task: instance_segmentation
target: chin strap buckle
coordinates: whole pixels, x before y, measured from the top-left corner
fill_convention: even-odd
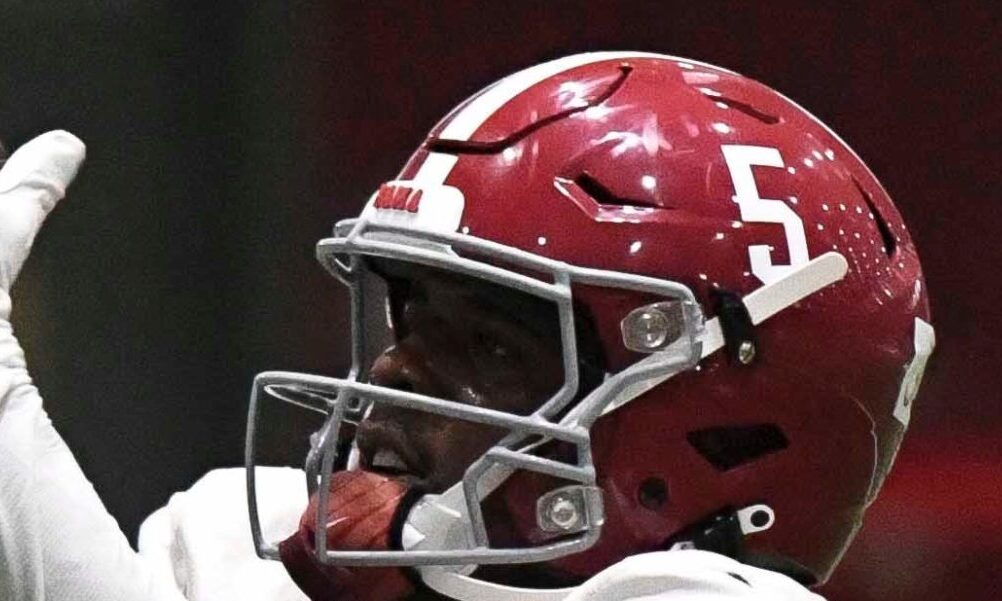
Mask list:
[[[775,524],[775,511],[766,504],[753,504],[737,510],[730,510],[723,512],[692,528],[670,541],[669,550],[704,550],[711,551],[731,557],[739,557],[745,536],[770,529]]]
[[[764,531],[770,529],[775,522],[775,513],[772,508],[764,504],[754,504],[746,507],[735,512],[741,529],[742,534],[746,535]]]

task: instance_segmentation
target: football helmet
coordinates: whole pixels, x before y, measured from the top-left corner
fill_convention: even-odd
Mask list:
[[[825,581],[851,541],[893,462],[935,340],[917,251],[897,209],[869,169],[837,135],[797,104],[765,85],[725,69],[687,59],[633,51],[574,55],[529,68],[491,85],[461,104],[434,127],[397,177],[374,192],[359,218],[336,224],[334,235],[317,243],[317,258],[352,291],[353,368],[345,379],[277,371],[259,374],[252,389],[247,440],[248,493],[255,544],[261,557],[278,558],[277,547],[263,538],[257,516],[254,471],[260,405],[274,397],[316,410],[324,419],[307,457],[308,490],[320,507],[328,506],[331,474],[343,468],[346,434],[375,404],[400,407],[498,427],[506,434],[466,469],[463,479],[443,493],[419,497],[400,522],[396,550],[329,549],[321,511],[315,511],[316,561],[334,566],[413,566],[431,588],[457,599],[561,599],[568,590],[515,588],[479,576],[478,565],[539,563],[569,582],[585,579],[626,556],[663,549],[705,548],[815,584]],[[444,270],[547,300],[554,305],[563,355],[564,385],[527,416],[368,383],[363,376],[372,360],[371,308],[382,303],[370,261],[374,257]],[[578,354],[583,319],[601,348],[604,376],[591,390],[581,390]]]

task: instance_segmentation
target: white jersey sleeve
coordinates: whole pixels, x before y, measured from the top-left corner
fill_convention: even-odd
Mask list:
[[[809,591],[800,584],[781,574],[748,566],[722,555],[704,551],[685,550],[657,552],[633,556],[614,565],[595,576],[573,592],[565,601],[825,601],[821,597]]]
[[[280,562],[257,558],[251,538],[246,500],[245,473],[243,468],[212,470],[188,490],[173,495],[168,504],[151,515],[142,525],[139,538],[140,554],[152,560],[158,572],[172,576],[189,601],[307,601],[307,597],[297,588]],[[300,515],[307,503],[304,472],[295,469],[257,467],[259,513],[266,540],[282,540],[297,530]]]

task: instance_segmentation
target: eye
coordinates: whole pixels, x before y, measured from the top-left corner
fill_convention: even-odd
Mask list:
[[[503,346],[498,338],[490,332],[484,331],[477,331],[474,336],[474,343],[478,350],[493,355],[503,355],[505,351]]]
[[[511,348],[502,338],[493,332],[481,330],[475,333],[473,341],[474,349],[478,356],[495,360],[509,361],[513,359],[514,354]]]

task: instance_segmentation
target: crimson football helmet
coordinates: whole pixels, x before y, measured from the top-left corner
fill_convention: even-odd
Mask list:
[[[624,557],[654,550],[700,548],[787,573],[809,585],[825,581],[851,541],[894,460],[934,341],[923,277],[916,249],[897,209],[869,169],[837,135],[791,100],[760,83],[719,67],[677,57],[635,52],[603,52],[566,57],[520,71],[475,94],[437,124],[397,177],[378,188],[359,218],[343,222],[316,249],[321,263],[352,289],[354,366],[346,379],[282,372],[259,374],[252,392],[247,445],[248,491],[255,542],[261,557],[278,557],[276,546],[264,540],[257,517],[254,471],[258,410],[265,398],[275,397],[312,408],[325,417],[307,458],[308,489],[326,507],[331,474],[341,467],[346,424],[362,419],[372,405],[385,404],[500,427],[507,434],[471,465],[452,489],[418,499],[401,522],[398,549],[376,551],[331,549],[322,534],[313,543],[317,561],[334,566],[413,566],[430,587],[457,599],[560,599],[568,591],[516,589],[478,576],[478,565],[540,563],[569,581],[583,580]],[[516,289],[554,303],[563,350],[564,386],[527,416],[365,383],[363,376],[371,359],[367,308],[383,302],[371,288],[370,257],[413,263]],[[585,315],[601,348],[605,378],[591,390],[579,390],[579,324]],[[314,532],[324,532],[321,511]]]

